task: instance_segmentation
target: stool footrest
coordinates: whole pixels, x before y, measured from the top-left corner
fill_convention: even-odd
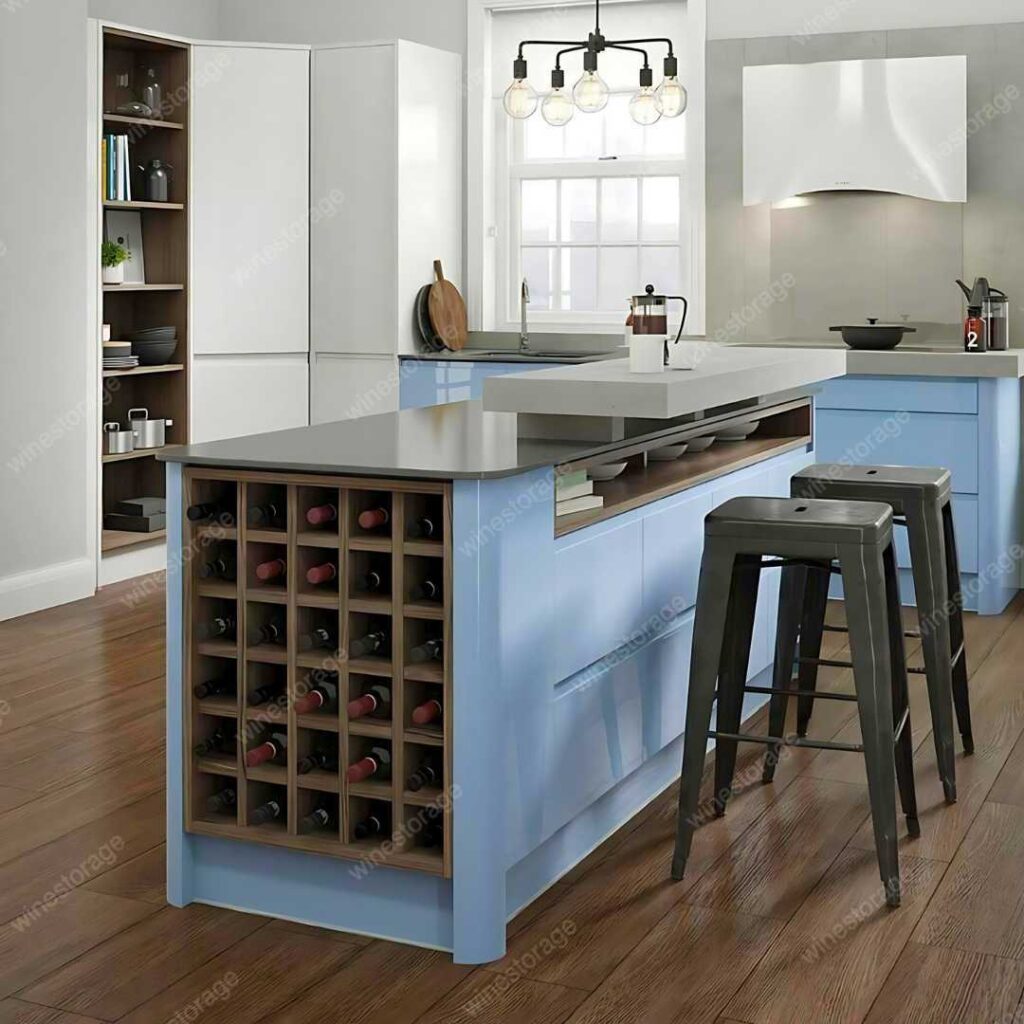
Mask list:
[[[864,749],[863,745],[809,740],[797,737],[769,737],[759,736],[742,733],[731,733],[712,730],[708,734],[711,739],[754,743],[770,745],[804,747],[818,749],[859,753],[863,753]]]
[[[894,739],[898,742],[909,721],[909,707],[904,709],[904,710],[894,730]]]
[[[853,694],[812,691],[801,691],[797,689],[789,688],[754,686],[747,685],[743,688],[745,692],[769,695],[785,695],[793,698],[826,699],[853,702],[857,702],[857,696]]]
[[[835,659],[819,658],[801,657],[797,659],[799,664],[812,664],[821,667],[842,668],[853,669],[853,662]]]
[[[849,632],[848,628],[844,626],[833,625],[825,623],[822,628],[824,632],[830,632],[848,634]],[[905,630],[902,635],[906,638],[920,639],[922,634],[919,630]]]

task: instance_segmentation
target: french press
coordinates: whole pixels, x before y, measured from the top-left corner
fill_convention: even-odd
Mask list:
[[[688,300],[682,296],[670,296],[655,294],[654,285],[648,284],[643,295],[632,296],[633,316],[633,336],[661,336],[664,340],[664,365],[669,366],[668,333],[668,302],[674,300],[681,301],[683,305],[683,314],[678,333],[674,344],[678,344],[682,336],[688,311]]]

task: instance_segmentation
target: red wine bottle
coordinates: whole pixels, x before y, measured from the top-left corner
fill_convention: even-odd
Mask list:
[[[249,814],[249,825],[261,825],[280,818],[284,812],[284,807],[282,803],[273,799],[261,805]]]
[[[440,812],[433,808],[426,808],[426,819],[420,834],[420,844],[427,848],[438,848],[444,846],[444,833],[443,818]]]
[[[375,744],[371,749],[369,754],[349,766],[346,773],[347,779],[350,783],[357,783],[371,777],[381,781],[390,781],[392,764],[390,749]]]
[[[325,806],[319,806],[310,813],[302,818],[300,824],[303,831],[320,831],[332,829],[336,826],[336,813],[331,809]]]
[[[367,816],[354,825],[353,832],[355,839],[361,840],[386,834],[387,828],[387,811],[372,810]]]
[[[408,525],[408,537],[416,539],[420,538],[427,539],[433,538],[439,534],[438,528],[433,520],[426,516],[415,519]]]
[[[193,689],[193,693],[197,699],[204,699],[208,697],[217,696],[228,694],[234,695],[235,691],[235,679],[212,679],[195,685]]]
[[[306,573],[307,582],[313,585],[320,585],[329,583],[335,580],[338,575],[337,565],[329,560],[319,565],[314,566],[308,569]]]
[[[267,582],[274,580],[285,575],[287,567],[284,558],[275,558],[256,565],[255,574],[260,581]]]
[[[383,507],[379,507],[361,512],[358,517],[358,525],[364,530],[368,531],[378,529],[388,525],[390,521],[390,515],[387,509]]]
[[[225,787],[218,792],[213,794],[207,798],[206,804],[207,810],[211,813],[226,813],[235,809],[237,801],[236,790],[232,787]]]
[[[317,769],[328,771],[333,771],[337,769],[337,757],[328,750],[318,749],[298,761],[296,770],[299,775],[308,774]]]
[[[435,721],[441,718],[443,714],[443,709],[441,703],[435,699],[431,699],[416,707],[412,713],[412,722],[418,725],[425,725]]]
[[[230,554],[219,554],[218,556],[205,562],[200,566],[199,574],[202,579],[216,578],[227,581],[234,581],[236,577],[236,564],[234,556]]]
[[[410,596],[413,601],[417,601],[440,602],[442,598],[442,593],[440,585],[429,579],[427,579],[411,588]]]
[[[280,644],[284,642],[285,636],[285,631],[283,627],[271,621],[258,626],[254,626],[250,632],[250,645],[255,646],[263,644]]]
[[[368,655],[375,654],[383,656],[387,652],[390,642],[388,634],[384,629],[379,629],[369,633],[364,636],[353,641],[351,645],[351,653],[353,657],[363,657]]]
[[[352,700],[347,706],[348,716],[351,720],[369,716],[384,719],[391,719],[391,692],[389,687],[382,683],[371,685],[359,698]]]
[[[359,589],[364,591],[373,593],[382,591],[386,588],[387,577],[385,573],[375,568],[372,568],[359,578],[358,585]]]
[[[443,772],[440,760],[435,756],[429,755],[424,757],[416,771],[407,778],[406,788],[413,792],[417,792],[425,786],[431,786],[436,787],[442,785]]]
[[[255,767],[270,761],[282,762],[286,755],[288,740],[287,734],[283,732],[273,732],[268,740],[248,750],[245,759],[247,767]]]
[[[222,505],[212,502],[201,502],[191,505],[187,510],[186,515],[189,521],[196,523],[204,521],[216,520],[224,525],[228,525],[234,521],[234,510]]]
[[[309,509],[306,514],[306,519],[309,524],[315,526],[320,526],[337,521],[338,517],[338,511],[336,506],[332,504],[323,504]]]
[[[338,683],[327,678],[327,674],[323,672],[323,678],[316,679],[310,690],[295,701],[294,707],[296,714],[310,714],[323,709],[329,710],[337,706],[338,696]]]
[[[430,661],[439,661],[443,660],[443,641],[438,638],[426,640],[423,644],[413,647],[410,653],[410,658],[413,663],[420,663]]]
[[[336,635],[331,629],[321,626],[299,636],[299,645],[301,650],[321,649],[332,650],[337,650],[337,642]]]
[[[254,707],[259,707],[278,699],[284,695],[285,687],[283,683],[270,683],[256,688],[250,691],[247,700],[248,705]]]
[[[212,753],[226,753],[225,748],[228,742],[229,738],[228,734],[222,729],[219,728],[207,738],[195,744],[193,750],[196,757],[204,757]]]
[[[283,510],[273,502],[254,505],[249,508],[247,517],[249,525],[256,527],[274,527],[283,521]]]
[[[205,626],[203,630],[207,639],[215,639],[220,638],[229,639],[234,639],[236,630],[236,623],[234,617],[229,615],[212,618]]]

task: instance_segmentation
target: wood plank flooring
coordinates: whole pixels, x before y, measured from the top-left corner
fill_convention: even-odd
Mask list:
[[[912,678],[911,707],[922,838],[900,840],[904,903],[895,913],[884,906],[874,854],[863,769],[857,754],[785,750],[772,786],[760,785],[759,750],[742,751],[735,796],[724,819],[711,816],[698,832],[684,882],[668,881],[675,820],[674,788],[645,809],[510,924],[508,955],[479,969],[453,965],[449,955],[196,905],[178,911],[164,900],[163,593],[152,584],[110,587],[95,598],[0,625],[0,983],[0,1024],[149,1024],[181,1020],[239,1024],[812,1024],[1024,1024],[1024,643],[1024,598],[999,617],[967,619],[967,643],[977,754],[958,758],[959,802],[946,807],[937,777],[924,680]],[[814,736],[856,742],[859,732],[854,705],[821,701],[811,726]],[[852,689],[847,669],[822,670],[821,688]],[[842,657],[845,636],[826,634],[828,653]],[[920,663],[919,649],[911,643],[908,660]]]

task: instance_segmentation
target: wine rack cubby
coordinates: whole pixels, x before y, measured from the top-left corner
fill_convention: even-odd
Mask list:
[[[204,504],[203,514],[185,518],[183,547],[189,562],[185,586],[186,656],[186,829],[192,832],[272,845],[451,876],[451,810],[447,796],[451,770],[451,501],[449,484],[429,481],[390,481],[188,468],[185,475],[184,509]],[[366,758],[391,767],[350,781],[347,769]]]

